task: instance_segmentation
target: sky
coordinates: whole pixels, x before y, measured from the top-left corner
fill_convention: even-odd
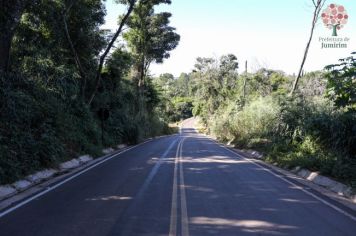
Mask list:
[[[163,73],[171,73],[177,77],[183,72],[188,73],[192,71],[197,57],[211,57],[218,58],[223,55],[232,53],[237,57],[240,64],[240,72],[244,67],[244,63],[247,59],[249,72],[253,72],[263,67],[269,69],[282,70],[289,74],[298,73],[305,48],[310,32],[313,13],[312,0],[271,0],[267,1],[253,0],[172,0],[172,5],[163,4],[156,8],[156,12],[167,11],[172,13],[170,25],[176,28],[176,32],[182,37],[176,49],[171,52],[170,58],[165,60],[163,64],[153,64],[150,68],[151,75],[158,76]],[[332,31],[325,27],[321,19],[318,21],[305,66],[305,71],[311,71],[323,69],[327,65],[337,63],[338,59],[349,56],[352,51],[356,51],[356,0],[327,0],[323,9],[332,3],[344,6],[349,16],[348,23],[338,33],[338,38],[349,38],[347,49],[335,48],[321,49],[320,38],[331,37]],[[113,0],[106,0],[107,15],[105,24],[103,28],[114,30],[117,26],[117,17],[125,11],[124,6],[115,4]]]

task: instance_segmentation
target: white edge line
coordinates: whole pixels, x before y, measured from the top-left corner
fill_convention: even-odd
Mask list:
[[[324,204],[332,208],[342,214],[350,218],[351,220],[356,221],[356,217],[355,217],[329,202],[323,199],[308,191],[302,187],[290,181],[268,169],[252,160],[248,159],[243,156],[220,144],[216,142],[219,146],[225,149],[234,154],[238,157],[248,161],[253,164],[261,168],[278,178],[291,185],[297,189],[318,200]]]
[[[103,160],[81,171],[62,181],[58,183],[51,187],[49,187],[45,190],[40,192],[10,208],[0,213],[0,218],[23,206],[37,198],[57,188],[75,178],[83,174],[99,165],[112,159],[132,149],[140,146],[144,144],[153,140],[154,139],[151,139],[146,141],[129,148],[126,149]]]

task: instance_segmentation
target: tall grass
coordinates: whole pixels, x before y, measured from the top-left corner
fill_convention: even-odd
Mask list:
[[[211,130],[220,140],[230,141],[239,147],[256,149],[265,152],[268,161],[275,162],[290,168],[299,166],[331,176],[356,186],[356,118],[355,114],[336,109],[330,101],[322,98],[309,98],[301,96],[292,99],[282,96],[267,96],[254,99],[241,110],[235,108],[232,102],[217,112],[210,121]]]

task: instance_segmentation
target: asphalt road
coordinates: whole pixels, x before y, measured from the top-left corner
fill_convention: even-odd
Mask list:
[[[194,132],[190,120],[184,124],[181,134],[155,139],[137,146],[88,171],[5,215],[0,218],[0,236],[85,235],[207,235],[338,235],[356,235],[356,213],[346,209],[329,199],[267,168],[235,154],[211,140]]]

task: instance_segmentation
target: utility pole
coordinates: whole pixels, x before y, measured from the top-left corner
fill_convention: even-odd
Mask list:
[[[243,88],[243,99],[245,100],[246,93],[246,89],[247,75],[247,65],[248,63],[246,59],[245,64],[245,71],[244,75]]]

